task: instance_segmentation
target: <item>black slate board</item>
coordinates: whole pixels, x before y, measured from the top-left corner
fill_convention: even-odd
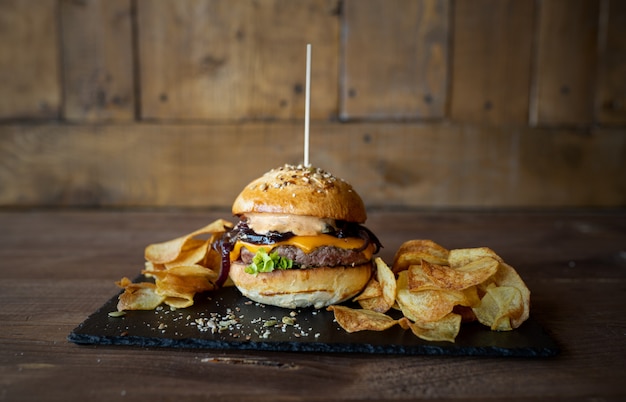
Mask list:
[[[274,351],[357,353],[428,355],[546,357],[558,355],[559,347],[532,317],[516,330],[507,332],[495,332],[478,323],[463,324],[455,343],[445,342],[428,342],[414,336],[410,330],[403,330],[398,325],[382,332],[366,331],[348,334],[336,323],[332,312],[307,308],[292,310],[250,302],[233,287],[227,287],[214,292],[197,295],[192,307],[173,310],[166,306],[150,311],[129,311],[122,317],[110,317],[108,313],[116,311],[117,295],[108,301],[69,334],[68,340],[77,344],[183,348],[259,350]],[[235,315],[235,321],[214,332],[209,328],[210,322],[228,321],[229,314]],[[296,322],[292,325],[282,324],[283,317],[290,317]],[[270,326],[274,319],[278,325]]]

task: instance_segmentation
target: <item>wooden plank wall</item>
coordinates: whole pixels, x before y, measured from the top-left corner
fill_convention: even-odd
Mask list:
[[[170,1],[132,0],[0,0],[0,207],[228,207],[244,184],[274,166],[302,162],[306,42],[313,45],[311,112],[311,162],[352,182],[370,207],[622,207],[626,205],[626,2],[615,0],[253,0],[192,0]]]

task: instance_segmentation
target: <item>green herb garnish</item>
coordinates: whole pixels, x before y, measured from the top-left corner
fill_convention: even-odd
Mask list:
[[[264,248],[260,248],[253,258],[252,263],[245,268],[245,272],[249,274],[257,274],[263,272],[270,272],[276,269],[284,270],[293,268],[293,261],[287,258],[279,256],[277,252],[273,252],[268,255]]]

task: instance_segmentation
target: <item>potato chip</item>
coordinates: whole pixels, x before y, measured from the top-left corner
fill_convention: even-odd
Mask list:
[[[398,321],[398,324],[402,329],[406,330],[410,329],[410,326],[412,323],[409,319],[405,317],[401,317]]]
[[[511,316],[511,324],[512,328],[517,328],[525,321],[528,319],[530,312],[530,291],[520,276],[514,268],[506,263],[499,264],[498,270],[494,276],[489,279],[499,287],[504,286],[516,288],[520,293],[522,301],[523,309],[519,316]]]
[[[472,307],[480,304],[480,297],[477,286],[472,286],[461,291],[463,294],[464,298],[463,302],[456,305],[455,307],[458,306]]]
[[[403,314],[412,321],[427,322],[439,320],[451,313],[455,305],[470,305],[471,301],[463,291],[443,290],[424,290],[416,292],[410,291],[408,287],[408,271],[403,271],[399,273],[397,284],[397,302]]]
[[[423,264],[422,263],[415,265],[410,265],[406,271],[407,281],[407,285],[409,289],[413,291],[438,289],[438,285],[432,281],[423,268]]]
[[[156,264],[149,261],[145,261],[144,264],[144,275],[148,277],[151,277],[150,272],[155,271],[162,271],[166,269],[165,265],[163,264]]]
[[[172,261],[164,263],[165,268],[169,268],[178,266],[193,265],[204,261],[206,257],[207,251],[210,244],[210,240],[204,240],[190,239],[185,245],[185,249],[181,251],[179,255]]]
[[[502,331],[512,330],[514,327],[512,323],[524,314],[524,305],[521,292],[517,288],[508,286],[493,286],[489,287],[479,306],[472,308],[479,322],[489,327],[493,330]]]
[[[217,273],[221,272],[222,268],[222,257],[220,253],[209,244],[207,248],[207,252],[205,256],[203,261],[199,263],[201,265],[211,269]]]
[[[377,278],[381,285],[382,289],[382,297],[384,300],[387,307],[386,307],[385,311],[389,310],[395,302],[397,289],[397,285],[395,275],[387,265],[381,258],[378,257],[374,260],[377,267]]]
[[[164,301],[164,297],[156,293],[156,288],[155,284],[148,282],[133,283],[131,280],[125,277],[115,283],[125,291],[118,297],[118,302],[117,307],[118,311],[131,310],[153,310]]]
[[[153,292],[157,297],[153,298],[154,303],[159,298],[168,305],[178,307],[187,307],[193,304],[193,298],[196,293],[215,289],[215,284],[221,270],[221,256],[211,246],[223,232],[233,225],[229,222],[221,218],[199,229],[188,234],[169,241],[148,245],[145,250],[145,268],[142,272],[145,276],[156,278]],[[211,235],[204,239],[198,237]]]
[[[345,306],[337,305],[332,305],[327,307],[327,311],[333,311],[335,319],[340,326],[346,331],[350,333],[364,330],[381,331],[385,330],[397,324],[398,321],[385,314],[365,309],[353,309]]]
[[[196,245],[198,240],[193,238],[199,236],[209,234],[220,233],[224,232],[226,228],[232,227],[232,223],[222,219],[218,219],[202,228],[188,234],[169,241],[148,245],[145,250],[145,256],[146,260],[156,263],[166,263],[174,261],[183,251],[192,248]]]
[[[462,319],[461,315],[450,313],[439,320],[428,322],[412,322],[405,318],[404,319],[406,324],[417,337],[428,341],[441,341],[454,342],[460,330]],[[402,322],[401,326],[405,324]]]
[[[391,273],[384,269],[383,260],[377,261],[377,274],[355,300],[361,304],[362,310],[354,310],[339,306],[330,307],[341,326],[349,332],[370,329],[378,330],[385,329],[397,323],[404,329],[411,329],[416,336],[429,341],[445,341],[454,342],[460,330],[461,322],[478,321],[494,330],[502,331],[516,328],[529,317],[530,292],[516,271],[508,265],[491,248],[485,247],[448,250],[429,240],[411,240],[403,244],[395,255]],[[384,313],[390,308],[402,311],[403,317],[395,321]],[[395,302],[390,303],[390,295],[394,294],[393,286],[387,285],[393,281],[394,274],[398,275],[395,281]]]
[[[164,271],[155,271],[155,276],[157,280],[157,287],[161,284],[163,284],[183,278],[189,278],[190,280],[180,284],[180,286],[190,290],[195,289],[202,291],[202,290],[212,286],[212,282],[217,278],[217,273],[210,269],[200,265],[189,265],[187,266],[178,266],[170,268]],[[195,279],[203,279],[199,282],[195,281]],[[204,283],[211,283],[211,285],[205,285]],[[202,286],[198,283],[203,283]]]
[[[421,265],[414,265],[409,267],[408,272],[409,289],[412,291],[429,290],[462,290],[480,284],[496,273],[498,268],[499,262],[493,258],[489,257],[482,257],[455,269],[448,266],[429,263],[430,262],[424,260]]]
[[[402,244],[396,253],[394,259],[392,266],[392,272],[397,273],[407,269],[411,265],[420,265],[422,260],[423,260],[436,264],[447,265],[449,251],[431,240],[411,240]]]
[[[380,288],[380,295],[372,297],[362,298],[357,300],[362,308],[382,313],[386,312],[394,305],[396,297],[396,280],[394,274],[381,258],[376,257],[375,262],[377,268],[376,275],[378,285]],[[375,287],[374,283],[372,286]]]
[[[390,307],[385,301],[381,295],[377,297],[367,298],[358,300],[359,305],[364,309],[382,313],[384,313],[388,311]]]
[[[358,300],[359,304],[363,309],[368,310],[375,311],[379,313],[385,313],[389,309],[387,304],[382,297],[371,297],[373,298]]]
[[[188,266],[179,266],[170,268],[164,271],[153,271],[152,274],[156,279],[156,293],[164,297],[164,302],[171,306],[180,308],[187,307],[192,305],[195,294],[215,289],[215,281],[218,275],[216,272],[200,265],[192,265]]]
[[[368,299],[376,298],[382,296],[382,287],[374,275],[367,284],[363,291],[354,298],[353,301],[360,301]]]
[[[185,243],[191,240],[189,234],[175,239],[160,243],[151,244],[145,248],[145,258],[149,261],[158,264],[162,264],[173,261],[177,258],[184,249]]]
[[[476,260],[478,260],[484,257],[490,257],[495,259],[499,262],[503,262],[502,258],[497,255],[494,251],[487,247],[477,247],[479,248],[474,248],[456,249],[450,250],[448,257],[448,265],[455,269],[466,265]]]

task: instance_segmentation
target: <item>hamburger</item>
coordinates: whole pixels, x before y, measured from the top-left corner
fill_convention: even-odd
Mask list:
[[[381,244],[374,234],[362,225],[367,217],[363,201],[350,184],[321,169],[303,166],[286,165],[270,171],[247,185],[236,198],[232,206],[232,213],[239,218],[238,223],[222,237],[220,244],[224,263],[229,265],[229,277],[243,295],[256,302],[288,308],[309,307],[319,308],[342,302],[360,293],[370,279],[373,271],[373,255],[379,251]]]

